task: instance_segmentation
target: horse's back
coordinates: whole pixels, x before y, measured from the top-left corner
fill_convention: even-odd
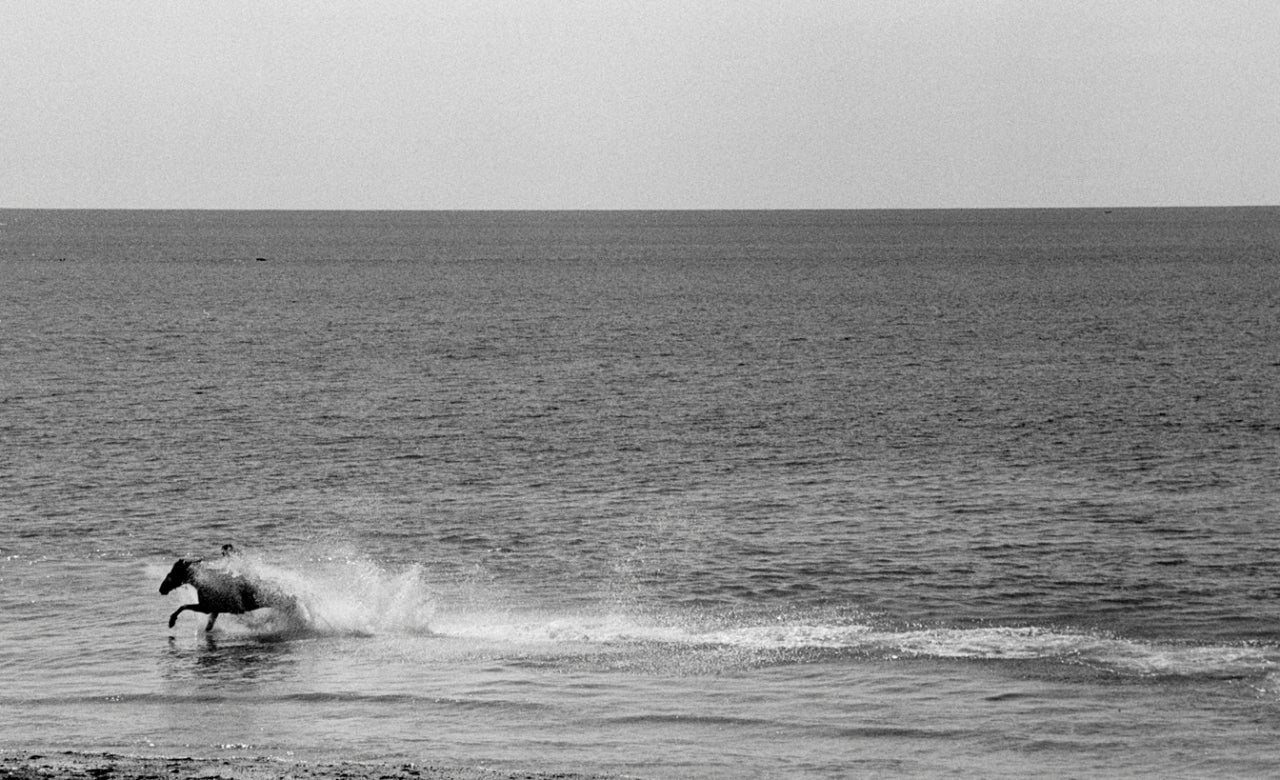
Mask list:
[[[260,607],[255,585],[241,575],[205,567],[192,582],[196,589],[200,603],[214,611],[235,614],[256,609]]]

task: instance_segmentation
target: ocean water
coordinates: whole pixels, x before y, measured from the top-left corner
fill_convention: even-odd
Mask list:
[[[0,749],[77,749],[163,756],[280,756],[675,778],[906,776],[1275,776],[1280,758],[1280,208],[1225,209],[878,212],[453,213],[0,211]],[[178,556],[200,556],[285,588],[304,609],[223,616],[209,633],[202,615],[169,613],[195,598],[189,587],[161,597],[157,586]],[[229,541],[243,556],[218,558]]]

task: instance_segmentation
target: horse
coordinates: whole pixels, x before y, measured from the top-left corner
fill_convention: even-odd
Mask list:
[[[296,600],[271,583],[207,563],[199,558],[179,558],[159,587],[160,594],[165,595],[184,585],[192,585],[197,592],[198,603],[182,605],[170,615],[168,626],[173,629],[180,614],[187,610],[210,614],[205,630],[211,631],[220,613],[239,614],[267,607],[294,609],[298,605]],[[230,544],[223,547],[224,558],[238,554]]]

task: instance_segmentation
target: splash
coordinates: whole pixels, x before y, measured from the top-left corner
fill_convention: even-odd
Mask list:
[[[288,591],[296,596],[306,616],[307,624],[312,631],[323,634],[429,634],[434,603],[423,582],[419,566],[413,565],[399,571],[389,571],[369,560],[341,557],[315,561],[303,570],[278,569],[274,574]]]
[[[440,636],[518,646],[628,648],[650,652],[712,652],[740,663],[784,663],[853,657],[894,661],[909,660],[1026,661],[1087,667],[1103,673],[1141,677],[1254,677],[1276,671],[1277,648],[1242,645],[1202,645],[1150,642],[1087,632],[1029,627],[894,629],[863,622],[822,622],[800,618],[725,626],[708,626],[695,619],[668,623],[652,622],[623,615],[473,614],[441,616],[435,627]]]
[[[1276,650],[1250,646],[1181,644],[1143,641],[1084,632],[1063,631],[1032,627],[991,627],[974,629],[940,629],[909,631],[880,637],[882,641],[905,656],[950,659],[996,660],[1038,660],[1080,665],[1120,675],[1147,677],[1236,677],[1262,674],[1275,667],[1272,656]]]
[[[243,576],[266,583],[286,595],[291,602],[288,606],[258,610],[218,621],[218,630],[228,634],[247,633],[259,638],[293,638],[309,636],[369,636],[389,634],[417,635],[429,634],[434,602],[416,564],[400,570],[391,570],[365,558],[352,555],[299,556],[285,561],[266,559],[254,553],[241,552],[213,563]]]
[[[395,570],[358,555],[329,552],[268,560],[247,552],[219,562],[234,571],[275,584],[295,601],[292,609],[265,609],[219,621],[217,631],[265,639],[325,636],[430,636],[485,655],[536,655],[551,658],[576,654],[630,659],[637,668],[644,661],[703,656],[696,669],[750,665],[851,659],[1028,662],[1080,667],[1127,677],[1255,678],[1280,673],[1280,649],[1273,646],[1148,641],[1083,630],[995,626],[971,628],[895,627],[850,611],[799,613],[776,616],[728,616],[693,612],[667,615],[651,607],[640,613],[493,608],[504,600],[495,592],[484,609],[471,598],[452,605],[431,590],[418,564]],[[162,573],[155,567],[147,571],[152,580]]]

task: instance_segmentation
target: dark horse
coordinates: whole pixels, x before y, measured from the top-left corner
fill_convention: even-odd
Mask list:
[[[182,558],[177,561],[160,586],[159,591],[163,596],[184,585],[192,585],[197,593],[198,603],[183,605],[173,612],[169,619],[169,627],[174,628],[179,614],[186,610],[210,614],[205,631],[211,630],[220,613],[239,614],[267,607],[294,608],[297,601],[273,585],[205,562],[197,558]],[[226,546],[223,555],[235,552]]]

